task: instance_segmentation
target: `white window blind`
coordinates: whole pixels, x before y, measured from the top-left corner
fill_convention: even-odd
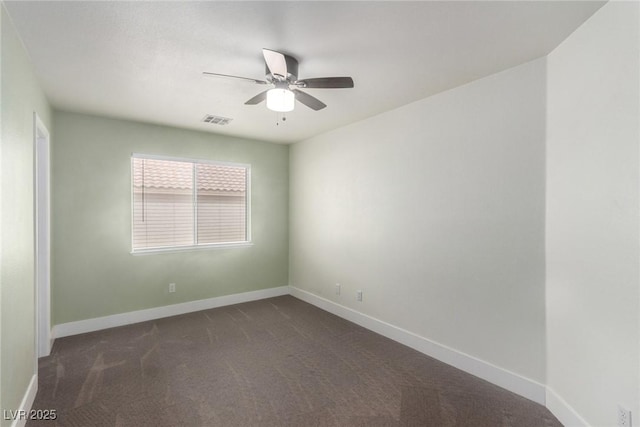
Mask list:
[[[247,201],[249,166],[176,159],[162,159],[135,154],[132,158],[132,205],[132,247],[134,252],[153,249],[186,247],[235,243],[244,243],[248,241],[248,216]]]

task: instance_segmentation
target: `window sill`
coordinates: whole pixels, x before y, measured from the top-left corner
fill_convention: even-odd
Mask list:
[[[248,242],[226,243],[199,245],[191,246],[171,247],[153,248],[145,249],[133,250],[129,253],[133,255],[147,255],[165,253],[172,253],[207,250],[226,249],[253,246],[253,242]]]

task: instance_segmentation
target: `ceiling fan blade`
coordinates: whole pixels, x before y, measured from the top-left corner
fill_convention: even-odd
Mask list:
[[[327,89],[332,88],[354,88],[354,83],[352,77],[326,77],[324,78],[315,78],[300,80],[295,83],[296,86],[303,88],[323,88]]]
[[[260,80],[249,78],[237,76],[223,74],[207,72],[203,72],[204,75],[219,77],[231,78],[238,79],[247,80],[253,82],[257,84],[268,84],[268,82]]]
[[[263,55],[267,66],[272,75],[282,77],[283,79],[287,79],[287,65],[285,55],[279,52],[263,48]]]
[[[268,91],[264,91],[245,102],[245,105],[255,105],[265,100]]]
[[[297,100],[308,107],[316,111],[320,110],[326,107],[326,104],[325,104],[316,98],[308,94],[297,89],[293,89]]]

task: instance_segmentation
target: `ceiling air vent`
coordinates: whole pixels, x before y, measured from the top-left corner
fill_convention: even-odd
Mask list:
[[[212,124],[221,125],[225,125],[230,124],[228,123],[234,119],[219,116],[211,115],[206,115],[202,120],[203,122]]]

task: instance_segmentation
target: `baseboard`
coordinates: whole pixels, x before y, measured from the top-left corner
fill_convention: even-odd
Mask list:
[[[26,424],[26,414],[28,414],[31,409],[37,393],[38,385],[38,378],[37,374],[34,374],[31,379],[28,387],[18,409],[14,414],[16,414],[10,427],[24,427]],[[3,414],[6,420],[7,414],[5,409],[5,414]],[[8,415],[11,417],[12,413]]]
[[[295,297],[322,309],[412,348],[427,355],[492,383],[540,404],[545,405],[546,393],[545,386],[534,381],[461,352],[380,320],[364,314],[290,285],[290,294]]]
[[[193,301],[148,309],[89,319],[55,325],[52,330],[52,338],[58,338],[90,332],[167,317],[224,306],[252,301],[289,294],[289,286],[278,287],[223,296]]]
[[[550,387],[546,386],[546,408],[566,427],[589,427],[589,424],[559,395]]]

